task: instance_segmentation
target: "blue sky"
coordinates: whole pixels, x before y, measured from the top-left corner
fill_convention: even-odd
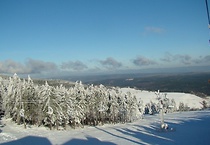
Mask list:
[[[79,74],[128,72],[134,70],[139,70],[151,68],[167,68],[197,66],[205,66],[210,65],[210,50],[209,41],[210,37],[209,33],[207,16],[204,0],[106,0],[0,0],[0,17],[1,21],[0,26],[0,73],[7,74],[17,73],[19,74],[46,75]]]

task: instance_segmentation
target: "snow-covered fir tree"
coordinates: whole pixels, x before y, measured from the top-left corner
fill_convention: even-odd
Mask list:
[[[77,81],[74,86],[67,88],[62,85],[58,86],[50,86],[47,82],[43,85],[34,84],[29,75],[27,79],[21,80],[15,73],[14,76],[9,78],[8,80],[0,78],[1,87],[0,90],[0,95],[3,101],[2,107],[7,117],[10,117],[19,124],[27,124],[40,126],[41,125],[47,126],[51,129],[56,128],[58,129],[62,127],[62,128],[66,129],[67,125],[68,125],[74,128],[78,127],[82,127],[85,125],[102,125],[105,123],[120,123],[131,122],[143,116],[145,110],[142,101],[138,102],[136,98],[133,94],[129,92],[123,93],[120,88],[114,87],[106,87],[102,85],[84,85],[81,81]],[[156,106],[151,110],[157,109],[157,104],[152,104],[148,106]]]

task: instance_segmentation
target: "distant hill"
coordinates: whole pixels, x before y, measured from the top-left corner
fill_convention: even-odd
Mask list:
[[[102,84],[107,86],[111,86],[128,87],[151,91],[161,90],[163,92],[182,92],[194,94],[198,96],[203,97],[210,96],[210,82],[209,84],[210,76],[210,72],[206,72],[204,73],[143,73],[117,74],[101,75],[83,76],[77,77],[73,79],[68,79],[68,77],[65,77],[61,79],[33,79],[34,83],[43,84],[44,84],[47,80],[49,85],[54,86],[59,86],[57,85],[62,84],[66,87],[68,87],[74,85],[76,80],[80,80],[83,81],[83,84]],[[0,76],[4,78],[8,77],[9,76],[4,76],[0,75]]]
[[[210,72],[208,73],[194,73],[174,74],[153,74],[143,75],[139,74],[139,76],[136,74],[132,76],[133,75],[125,75],[117,76],[115,79],[114,76],[110,76],[110,78],[107,77],[107,79],[99,80],[86,81],[85,83],[101,84],[109,86],[129,87],[143,90],[147,90],[151,91],[160,90],[166,92],[182,92],[189,93],[197,95],[201,97],[210,96],[210,85],[209,81],[210,77]]]

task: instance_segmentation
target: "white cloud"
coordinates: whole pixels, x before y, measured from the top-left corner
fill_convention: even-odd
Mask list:
[[[199,65],[203,65],[210,64],[210,55],[204,56],[202,56],[198,58],[194,58],[191,56],[186,54],[182,55],[184,54],[178,54],[174,55],[170,53],[166,53],[164,57],[160,59],[162,61],[168,63],[178,62],[178,63],[186,65],[195,65],[195,64]]]
[[[158,63],[148,58],[141,56],[139,56],[132,61],[134,65],[135,64],[137,66],[143,66],[154,65]]]
[[[69,61],[67,62],[63,62],[61,65],[61,69],[68,70],[81,71],[88,68],[85,64],[80,61]]]
[[[107,68],[108,69],[113,69],[111,70],[119,68],[123,65],[121,64],[123,63],[119,62],[113,58],[111,57],[109,57],[104,60],[100,60],[99,62],[102,66]]]
[[[29,72],[28,68],[27,70],[25,66],[20,63],[16,62],[12,60],[4,60],[6,61],[1,61],[0,64],[0,72],[3,73],[26,73],[24,72],[28,73],[29,73]]]
[[[29,59],[26,61],[26,66],[30,71],[30,73],[39,73],[46,72],[50,72],[54,71],[58,69],[56,64],[52,62],[47,62],[39,60]]]
[[[16,62],[13,60],[9,60],[1,61],[0,64],[0,72],[3,73],[12,73],[27,74],[31,74],[47,72],[51,72],[57,70],[57,65],[55,63],[51,62],[47,62],[39,60],[28,59],[24,64],[17,62]]]

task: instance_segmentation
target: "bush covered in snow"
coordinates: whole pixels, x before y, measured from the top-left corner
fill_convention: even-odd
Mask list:
[[[85,125],[97,125],[107,123],[131,122],[141,117],[142,111],[141,106],[138,102],[135,96],[130,93],[122,93],[119,88],[114,87],[112,88],[108,88],[102,85],[96,86],[91,85],[85,86],[80,82],[76,82],[74,86],[67,88],[62,85],[58,86],[50,86],[47,82],[43,85],[38,85],[33,83],[33,81],[29,76],[27,80],[21,80],[16,74],[8,79],[4,79],[0,78],[0,94],[2,101],[2,108],[5,112],[5,117],[12,118],[18,124],[22,124],[26,127],[27,124],[40,126],[41,125],[49,126],[51,130],[54,126],[57,129],[61,127],[65,129],[68,125],[74,128],[79,126],[82,127]]]
[[[167,96],[167,93],[161,94],[163,93],[156,92],[155,93],[157,96],[156,100],[157,99],[158,101],[156,103],[152,101],[151,101],[145,105],[145,114],[149,114],[151,115],[156,114],[160,112],[160,109],[163,109],[163,112],[166,113],[171,113],[177,111],[176,104],[175,100],[173,99],[170,100]]]

